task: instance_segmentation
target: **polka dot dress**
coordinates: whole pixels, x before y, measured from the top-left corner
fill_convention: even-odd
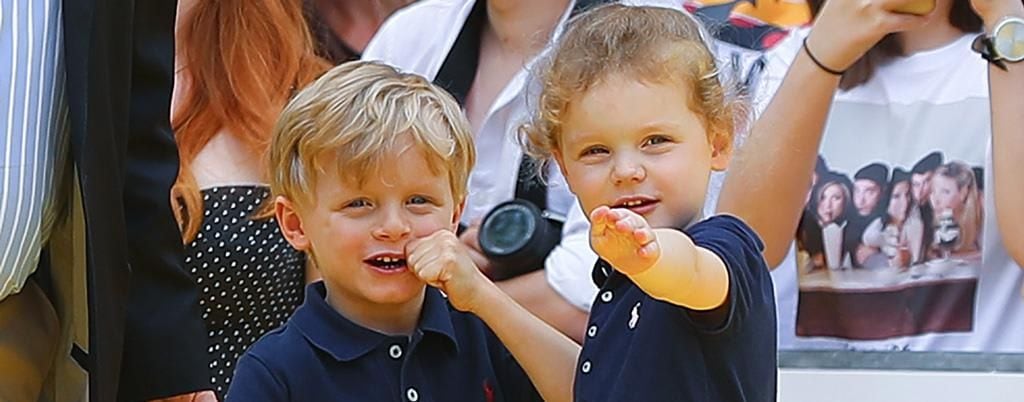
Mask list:
[[[203,190],[205,215],[197,237],[187,248],[185,265],[201,290],[200,303],[211,341],[207,351],[211,354],[211,380],[220,401],[224,399],[237,360],[246,349],[267,332],[283,324],[303,299],[305,255],[287,244],[274,218],[254,220],[250,219],[269,195],[269,188],[261,186],[230,186]]]

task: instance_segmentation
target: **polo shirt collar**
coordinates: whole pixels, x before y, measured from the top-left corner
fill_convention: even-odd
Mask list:
[[[358,325],[334,310],[326,301],[326,290],[323,281],[318,281],[307,286],[303,304],[295,312],[291,320],[310,343],[340,361],[352,361],[369,353],[382,343],[396,338]],[[458,353],[458,345],[447,302],[440,292],[433,288],[427,286],[423,307],[417,329],[423,332],[425,336],[438,336],[449,341],[455,352]]]

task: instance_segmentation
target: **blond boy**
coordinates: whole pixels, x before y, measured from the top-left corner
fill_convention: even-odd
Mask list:
[[[290,244],[311,256],[324,280],[308,286],[305,302],[284,326],[267,334],[240,358],[227,401],[403,400],[516,401],[570,400],[572,367],[542,361],[547,354],[573,352],[578,347],[509,300],[477,270],[453,233],[465,203],[467,178],[475,157],[468,125],[454,99],[421,77],[402,73],[379,63],[353,62],[336,67],[301,92],[285,108],[274,131],[270,152],[271,183],[276,218]],[[536,348],[520,337],[500,338],[493,333],[516,333],[515,328],[544,337]]]

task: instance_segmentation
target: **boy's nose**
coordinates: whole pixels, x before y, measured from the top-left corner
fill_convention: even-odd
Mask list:
[[[384,211],[384,217],[382,218],[378,227],[374,229],[374,236],[379,239],[384,240],[399,240],[408,236],[411,232],[411,227],[408,221],[400,211]]]

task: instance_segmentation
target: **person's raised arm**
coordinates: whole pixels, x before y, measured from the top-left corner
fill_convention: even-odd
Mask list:
[[[781,85],[766,110],[754,124],[750,135],[730,166],[719,202],[719,211],[735,215],[748,222],[765,242],[765,258],[770,266],[776,266],[782,261],[791,244],[810,183],[825,124],[841,76],[837,73],[848,68],[886,34],[906,30],[924,22],[925,17],[888,12],[914,0],[828,0],[819,14],[803,48],[794,61]]]
[[[591,213],[591,240],[594,250],[615,269],[625,274],[647,294],[653,298],[679,306],[697,310],[708,310],[718,307],[726,300],[729,290],[729,276],[723,261],[711,251],[697,246],[686,234],[674,229],[652,229],[642,216],[625,209],[611,209],[606,206],[600,206]]]
[[[1008,253],[1020,266],[1024,266],[1024,225],[1019,224],[1024,221],[1024,182],[1019,174],[1024,171],[1024,128],[1024,97],[1024,63],[1007,63],[1005,71],[993,65],[989,69],[989,77],[992,127],[993,189],[995,197],[995,209],[999,228],[1003,241]],[[986,32],[990,34],[995,25],[1005,16],[1012,16],[1024,18],[1024,4],[1019,0],[972,0],[972,6],[983,19]]]

